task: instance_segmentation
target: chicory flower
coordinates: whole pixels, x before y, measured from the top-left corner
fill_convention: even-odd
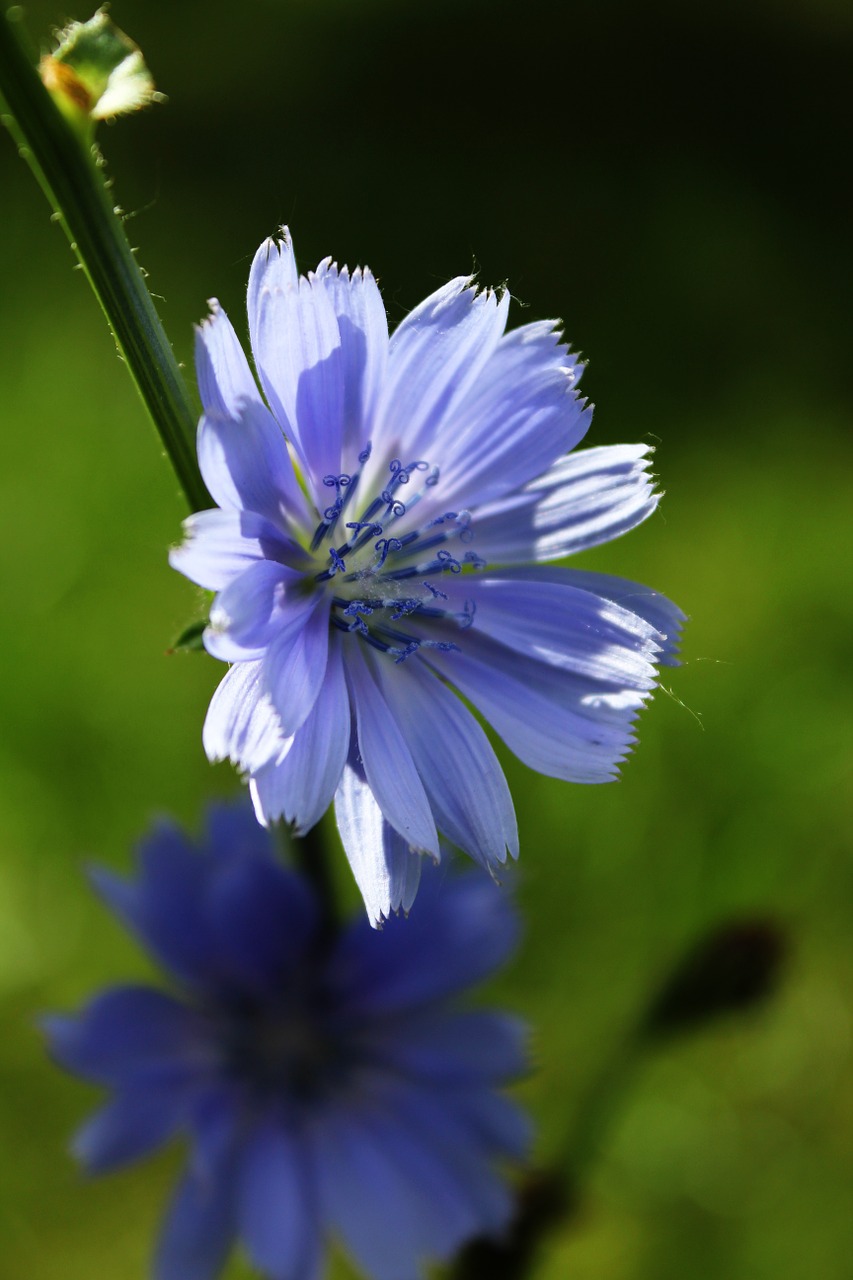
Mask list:
[[[672,660],[683,615],[668,599],[631,581],[549,565],[552,561],[614,538],[648,517],[658,502],[648,475],[649,447],[629,444],[570,453],[587,432],[592,410],[577,393],[582,368],[549,321],[505,331],[509,298],[455,278],[414,309],[390,336],[379,290],[370,271],[339,269],[329,258],[300,278],[288,231],[261,246],[252,264],[248,293],[249,329],[259,388],[233,328],[217,302],[198,331],[196,360],[203,412],[197,441],[201,472],[219,509],[192,515],[171,564],[215,595],[203,641],[210,654],[232,665],[213,698],[202,735],[210,759],[230,758],[248,775],[259,821],[284,819],[304,834],[334,802],[340,833],[371,919],[378,922],[414,900],[423,853],[437,860],[441,835],[493,872],[518,849],[516,821],[506,780],[485,732],[454,690],[470,702],[525,765],[550,776],[591,784],[612,779],[633,741],[632,722],[656,683],[655,663]]]
[[[260,1272],[274,1280],[319,1280],[328,1237],[343,1244],[370,1280],[419,1280],[424,1261],[449,1258],[470,1237],[500,1232],[512,1214],[512,1195],[500,1166],[525,1154],[529,1138],[527,1117],[498,1090],[526,1068],[525,1032],[518,1020],[499,1012],[459,1010],[457,998],[506,959],[517,937],[517,919],[508,897],[484,876],[429,872],[416,919],[391,921],[377,933],[363,916],[329,939],[310,885],[274,859],[271,839],[246,806],[213,809],[202,851],[174,826],[164,824],[143,843],[135,881],[98,871],[95,882],[105,900],[175,979],[175,993],[141,985],[113,987],[98,995],[79,1016],[54,1015],[44,1020],[52,1054],[66,1069],[111,1090],[113,1097],[76,1134],[74,1153],[91,1172],[102,1173],[138,1160],[180,1131],[190,1136],[191,1154],[165,1219],[154,1266],[155,1280],[214,1280],[238,1239]]]

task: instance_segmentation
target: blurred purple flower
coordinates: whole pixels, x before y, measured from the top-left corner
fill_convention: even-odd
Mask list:
[[[634,740],[631,723],[655,684],[655,661],[672,661],[683,613],[662,596],[635,583],[590,572],[535,566],[612,539],[645,519],[658,504],[647,471],[650,448],[640,445],[603,447],[567,456],[588,429],[592,410],[576,392],[582,368],[559,339],[553,322],[532,323],[505,334],[509,295],[478,291],[465,277],[452,280],[413,310],[389,338],[382,299],[370,271],[340,269],[328,259],[300,279],[287,230],[261,246],[251,268],[248,293],[249,333],[265,404],[232,326],[216,302],[197,336],[197,369],[203,408],[197,447],[202,475],[220,509],[193,515],[170,562],[193,581],[216,593],[203,643],[213,656],[234,664],[214,695],[203,730],[210,759],[229,758],[249,775],[257,815],[265,823],[283,816],[301,834],[318,821],[334,797],[339,829],[371,919],[378,921],[415,898],[422,853],[439,857],[439,832],[490,870],[518,853],[516,822],[505,777],[483,730],[449,685],[471,702],[523,762],[546,775],[587,783],[610,781]]]
[[[318,905],[308,884],[273,859],[270,838],[243,807],[213,809],[203,853],[177,828],[164,824],[141,846],[139,878],[129,882],[100,870],[95,882],[108,903],[180,984],[180,997],[145,986],[111,987],[76,1017],[53,1015],[44,1020],[52,1054],[66,1069],[114,1090],[114,1097],[76,1134],[75,1155],[97,1174],[137,1160],[179,1131],[189,1132],[193,1151],[164,1223],[155,1266],[156,1280],[213,1280],[239,1236],[258,1270],[276,1280],[318,1280],[326,1234],[338,1238],[372,1280],[416,1280],[426,1259],[446,1259],[472,1236],[501,1231],[511,1215],[511,1195],[494,1162],[524,1156],[529,1136],[526,1116],[495,1089],[526,1068],[523,1028],[515,1019],[495,1012],[458,1012],[453,999],[499,966],[513,948],[518,924],[506,897],[485,877],[429,875],[416,921],[392,921],[378,934],[363,917],[329,941],[319,926]]]

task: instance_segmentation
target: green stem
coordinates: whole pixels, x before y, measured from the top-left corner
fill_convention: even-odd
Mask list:
[[[105,313],[116,342],[150,414],[192,511],[213,506],[201,477],[195,455],[196,414],[185,383],[143,277],[105,187],[104,176],[44,87],[24,48],[21,34],[16,29],[18,13],[14,10],[0,19],[0,87],[11,114],[3,119],[64,228],[75,253]]]

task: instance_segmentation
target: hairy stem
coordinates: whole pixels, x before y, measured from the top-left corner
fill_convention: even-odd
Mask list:
[[[0,16],[0,87],[9,113],[3,119],[49,201],[105,313],[116,342],[163,443],[192,511],[213,506],[198,470],[195,451],[196,412],[170,344],[106,188],[103,171],[52,100],[24,48],[16,11]]]

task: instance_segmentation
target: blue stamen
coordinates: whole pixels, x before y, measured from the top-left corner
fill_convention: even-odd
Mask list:
[[[384,575],[384,579],[397,581],[415,577],[424,572],[423,567],[414,566],[392,571]],[[436,566],[428,566],[426,569],[438,567]]]
[[[375,544],[376,551],[381,555],[378,563],[377,568],[381,568],[384,564],[387,557],[390,551],[396,551],[402,549],[402,543],[398,538],[380,538]]]
[[[476,601],[472,599],[466,599],[462,612],[456,615],[456,621],[461,629],[467,629],[473,624],[476,611]]]
[[[316,551],[329,529],[330,525],[323,520],[317,527],[314,533],[310,546],[311,552]]]
[[[346,488],[352,483],[352,476],[346,473],[338,475],[331,474],[324,476],[322,484],[326,487],[335,488],[337,495],[335,503],[324,511],[324,519],[329,522],[334,522],[342,510],[346,494],[342,494],[341,490]]]
[[[448,532],[443,532],[426,539],[420,540],[419,534],[415,534],[413,541],[417,540],[419,551],[423,551],[442,544],[448,541],[453,535]]]
[[[471,527],[471,512],[466,510],[459,513],[457,518],[460,523],[460,530],[459,532],[460,540],[467,543],[473,539],[474,535],[474,531]]]
[[[373,633],[366,631],[362,638],[373,647],[384,654],[397,652],[394,648],[378,639]]]
[[[437,553],[437,560],[440,562],[442,571],[447,570],[455,574],[461,573],[461,564],[446,550],[442,550]]]
[[[448,615],[448,611],[444,609],[438,608],[423,604],[420,604],[417,612],[419,618],[424,618],[445,619]]]
[[[421,530],[411,534],[405,535],[403,539],[404,545],[410,545],[416,541],[418,551],[422,552],[445,543],[458,534],[462,542],[470,542],[474,536],[474,531],[471,525],[471,513],[466,510],[460,513],[448,512],[428,522]],[[446,528],[430,537],[421,537],[422,533],[429,529],[461,521],[461,527],[456,529]],[[414,503],[409,506],[410,511]]]
[[[375,499],[364,513],[358,522],[353,522],[361,525],[365,531],[357,535],[356,540],[353,544],[352,550],[358,550],[375,535],[371,526],[378,528],[378,533],[382,534],[382,527],[375,525],[373,518],[381,509],[384,503],[379,499]]]
[[[372,502],[367,510],[363,514],[361,518],[362,522],[369,522],[379,511],[384,503],[378,498]]]
[[[406,510],[405,504],[395,499],[389,489],[382,491],[380,497],[387,507],[386,516],[391,515],[399,517],[405,514]]]
[[[400,600],[384,602],[386,608],[395,608],[395,612],[391,613],[391,619],[395,621],[421,609],[421,601],[414,598],[405,598]]]
[[[396,654],[395,659],[395,664],[398,665],[404,661],[410,656],[417,651],[420,646],[418,641],[414,640],[408,643],[404,650],[398,650],[389,646],[388,653]]]
[[[368,501],[359,516],[346,522],[346,541],[331,547],[334,527],[346,505],[354,506],[352,500],[362,472],[325,475],[322,485],[335,491],[335,498],[315,531],[312,551],[325,539],[329,566],[314,578],[318,584],[338,576],[337,593],[332,596],[331,622],[340,630],[356,636],[400,663],[423,648],[444,652],[459,651],[457,643],[442,639],[426,639],[398,629],[394,624],[411,617],[420,619],[422,624],[454,624],[461,632],[474,625],[476,601],[466,599],[461,609],[444,607],[449,595],[430,580],[431,575],[462,573],[463,568],[483,569],[487,562],[474,551],[459,549],[455,555],[446,547],[456,535],[463,544],[474,538],[471,511],[445,511],[430,515],[420,528],[412,528],[411,512],[439,480],[439,470],[421,459],[405,464],[397,457],[388,464],[389,478],[378,496]],[[428,473],[416,486],[408,503],[401,502],[395,492],[418,472]],[[389,525],[406,514],[410,531],[392,537]],[[396,569],[387,563],[389,558],[403,551],[410,564]],[[406,595],[393,585],[411,578],[414,595]],[[361,465],[372,456],[369,443],[358,456]],[[365,555],[356,562],[350,557],[364,549]],[[360,591],[367,592],[366,598],[354,594]]]
[[[404,484],[408,483],[411,476],[415,471],[423,471],[429,469],[429,463],[423,460],[414,461],[404,466],[399,459],[395,458],[389,464],[389,469],[392,474],[392,487],[395,483],[400,484]]]
[[[350,503],[358,485],[360,478],[360,472],[352,476],[340,500],[341,511],[345,510]]]
[[[355,530],[357,534],[366,529],[369,531],[367,537],[378,537],[382,535],[383,531],[382,525],[369,520],[361,520],[363,521],[346,522],[346,528]]]
[[[413,643],[420,643],[415,636],[401,631],[386,624],[380,622],[376,624],[376,628],[379,633],[405,645]]]

